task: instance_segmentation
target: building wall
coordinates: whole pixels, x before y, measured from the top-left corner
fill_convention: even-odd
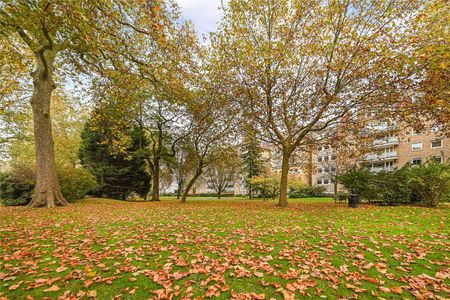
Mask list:
[[[431,159],[437,159],[442,162],[449,162],[450,154],[450,139],[440,137],[437,133],[430,130],[426,132],[418,132],[411,130],[407,130],[400,140],[399,149],[399,159],[398,164],[400,167],[408,163],[414,164],[423,163]],[[420,145],[420,148],[416,147]]]

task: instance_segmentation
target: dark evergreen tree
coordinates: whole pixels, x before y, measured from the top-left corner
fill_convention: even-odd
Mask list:
[[[79,157],[82,165],[88,169],[96,178],[99,186],[92,192],[97,196],[108,197],[116,199],[124,199],[133,192],[134,192],[145,198],[150,188],[150,177],[146,169],[146,163],[144,157],[140,154],[140,150],[146,142],[145,137],[143,132],[137,128],[121,133],[129,135],[132,141],[131,146],[118,153],[112,153],[111,148],[112,139],[107,124],[99,122],[94,127],[92,123],[87,123],[82,133],[82,143],[80,148]]]
[[[249,198],[251,199],[253,194],[252,185],[250,184],[250,180],[252,177],[261,175],[264,169],[264,165],[261,154],[262,150],[260,144],[260,143],[254,134],[248,134],[245,138],[242,157],[243,163],[243,173],[245,176],[245,185],[247,189]]]

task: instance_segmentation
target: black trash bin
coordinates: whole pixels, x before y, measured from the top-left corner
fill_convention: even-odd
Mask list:
[[[357,194],[349,194],[348,197],[348,206],[352,208],[357,208],[359,204],[359,195]]]

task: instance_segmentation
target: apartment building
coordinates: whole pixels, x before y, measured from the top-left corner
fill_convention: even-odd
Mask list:
[[[390,171],[408,164],[417,165],[425,163],[430,160],[441,162],[450,162],[450,138],[441,137],[437,128],[420,131],[405,127],[380,125],[380,134],[372,141],[371,150],[360,161],[354,162],[359,165],[363,165],[373,172]],[[320,145],[313,154],[306,152],[298,151],[291,156],[289,175],[297,177],[305,183],[324,187],[326,193],[332,194],[334,190],[334,183],[336,174],[340,167],[336,156],[337,150],[328,145]],[[262,157],[272,172],[281,172],[281,151],[277,148],[263,143],[262,148]],[[231,194],[242,195],[247,193],[242,175],[238,175],[234,182],[229,182],[225,194]],[[196,186],[196,193],[214,193],[212,187],[204,177]],[[177,189],[174,184],[163,191],[173,193]]]
[[[398,159],[398,165],[402,166],[408,163],[415,165],[419,165],[431,160],[442,162],[450,162],[450,139],[440,136],[438,128],[432,128],[426,131],[420,131],[412,129],[407,131],[401,138],[399,143],[398,150],[401,154]]]
[[[440,135],[438,128],[428,128],[427,130],[419,131],[406,127],[402,128],[385,126],[381,132],[382,134],[373,141],[371,151],[362,158],[358,163],[367,166],[372,172],[391,171],[406,164],[419,165],[431,160],[441,162],[450,162],[450,138],[446,138]],[[339,150],[325,145],[320,147],[317,151],[315,160],[316,166],[314,169],[314,183],[325,188],[327,193],[332,193],[334,190],[334,175],[337,169],[334,152]]]
[[[335,151],[330,145],[321,145],[317,150],[317,151],[313,158],[315,165],[312,169],[313,175],[312,174],[313,179],[312,181],[313,185],[322,186],[325,190],[326,193],[334,193],[334,183],[335,177],[337,170],[337,165]]]

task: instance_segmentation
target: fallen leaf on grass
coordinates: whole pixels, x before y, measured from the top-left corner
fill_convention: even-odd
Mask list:
[[[87,290],[86,296],[89,298],[95,298],[97,297],[97,293],[96,290],[89,290],[88,292]]]
[[[62,266],[58,268],[55,270],[57,273],[60,273],[68,269],[67,267]]]
[[[60,287],[59,289],[59,286],[55,285],[53,285],[49,288],[44,290],[44,292],[54,292],[59,291]]]

